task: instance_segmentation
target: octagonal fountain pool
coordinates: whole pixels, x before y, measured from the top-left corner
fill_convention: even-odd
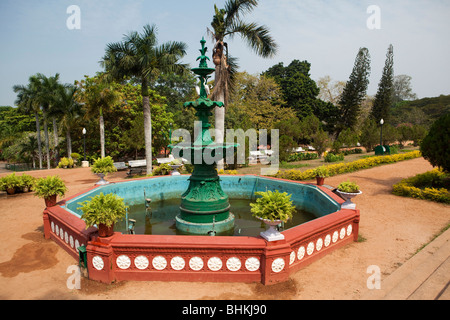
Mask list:
[[[179,209],[181,195],[189,185],[189,176],[172,176],[138,179],[91,188],[44,211],[44,228],[46,238],[54,240],[78,261],[80,253],[79,248],[85,246],[88,271],[91,279],[109,283],[113,281],[134,280],[240,282],[259,282],[269,284],[287,280],[290,274],[337,248],[358,239],[359,211],[341,209],[342,199],[326,188],[308,184],[265,177],[247,176],[220,176],[222,189],[229,195],[231,207],[230,212],[236,217],[234,228],[216,236],[190,235],[175,228],[175,219]],[[128,234],[125,222],[116,224],[115,233],[111,238],[99,238],[95,226],[87,229],[78,209],[79,203],[101,193],[114,193],[123,198],[130,209],[128,218],[136,220],[135,234]],[[293,220],[282,229],[285,240],[270,242],[258,235],[265,227],[261,222],[251,217],[249,203],[255,199],[255,191],[277,190],[289,193],[297,209]],[[146,199],[151,199],[150,207],[146,210]]]

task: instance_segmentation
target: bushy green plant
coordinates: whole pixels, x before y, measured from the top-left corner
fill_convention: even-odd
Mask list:
[[[347,193],[359,193],[359,187],[356,183],[348,181],[347,182],[343,182],[339,185],[337,189],[340,191]]]
[[[329,154],[328,152],[324,158],[324,161],[327,162],[334,162],[343,161],[344,159],[344,155],[342,154],[336,154],[329,152]]]
[[[434,167],[442,168],[445,172],[450,172],[450,150],[449,146],[450,136],[450,113],[449,113],[437,120],[432,126],[427,136],[423,140],[421,144],[420,149],[422,153],[424,158],[430,162]]]
[[[366,169],[385,164],[395,163],[396,162],[413,159],[421,157],[420,151],[413,151],[407,153],[385,156],[380,156],[357,160],[352,162],[345,163],[341,163],[329,165],[327,167],[329,171],[329,176],[333,176],[337,175],[356,171]],[[276,175],[277,178],[299,181],[310,180],[315,179],[316,176],[315,169],[310,169],[305,171],[295,170],[290,170],[282,172],[278,172]]]
[[[265,192],[258,192],[254,193],[262,198],[258,198],[255,203],[250,204],[252,213],[254,217],[267,220],[275,221],[280,220],[286,222],[291,219],[292,219],[295,208],[291,200],[291,196],[286,193],[281,193],[277,190],[273,192],[269,190]]]
[[[153,175],[155,176],[168,175],[173,169],[171,168],[169,164],[163,163],[165,164],[162,164],[157,168],[153,171]]]
[[[91,200],[87,200],[78,204],[82,206],[76,209],[83,211],[81,218],[86,222],[86,228],[96,225],[102,224],[110,227],[116,222],[125,218],[126,214],[127,207],[124,202],[123,198],[121,198],[114,194],[105,194],[101,193],[95,197],[91,197]]]
[[[289,156],[287,161],[289,162],[293,162],[310,160],[314,160],[318,158],[318,154],[316,153],[294,153]]]
[[[69,159],[65,157],[61,158],[61,159],[58,165],[58,168],[62,168],[70,166],[69,165]]]
[[[27,188],[31,191],[34,187],[36,183],[37,179],[36,178],[26,174],[23,174],[23,175],[19,177],[20,181],[20,186],[23,190],[23,188]]]
[[[8,189],[14,189],[20,187],[21,183],[21,181],[19,177],[14,173],[13,173],[11,174],[10,174],[1,178],[0,181],[0,190],[6,191]]]
[[[71,158],[73,158],[73,160],[77,160],[81,158],[81,155],[77,153],[71,153]]]
[[[67,191],[67,187],[65,185],[64,181],[58,176],[49,176],[47,177],[38,179],[36,183],[34,188],[35,192],[35,196],[46,199],[54,195],[58,196],[63,197]]]
[[[450,175],[438,169],[434,169],[434,170],[405,179],[393,186],[393,194],[400,196],[408,197],[444,203],[450,203],[450,194],[449,190],[450,186]]]
[[[324,178],[329,177],[330,173],[330,172],[327,166],[321,166],[314,169],[314,173],[316,177],[319,177]]]
[[[118,169],[114,166],[114,162],[113,159],[109,156],[104,158],[99,158],[95,160],[94,159],[94,163],[91,168],[91,171],[96,174],[99,173],[107,174],[110,173],[118,171],[116,170]]]

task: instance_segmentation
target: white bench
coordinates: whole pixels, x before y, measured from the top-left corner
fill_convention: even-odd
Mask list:
[[[130,171],[126,174],[130,176],[134,173],[140,172],[138,173],[141,174],[146,170],[147,163],[146,160],[133,160],[128,162],[129,167]]]
[[[128,169],[128,166],[126,166],[125,162],[117,162],[113,164],[116,168],[118,170],[123,170]]]

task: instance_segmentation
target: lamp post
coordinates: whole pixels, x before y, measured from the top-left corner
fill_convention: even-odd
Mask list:
[[[382,141],[383,131],[384,119],[381,119],[380,123],[381,127],[380,134],[380,146],[383,146],[383,139]]]
[[[83,128],[82,133],[83,133],[83,137],[84,153],[84,161],[82,163],[82,167],[84,168],[89,167],[89,163],[90,162],[86,161],[86,132],[87,134],[86,128]]]
[[[82,133],[83,133],[84,147],[84,161],[86,161],[86,139],[85,139],[87,131],[86,132],[86,128],[83,128]]]

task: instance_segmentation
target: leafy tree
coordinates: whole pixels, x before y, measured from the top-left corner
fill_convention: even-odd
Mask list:
[[[365,148],[367,152],[371,152],[374,148],[380,141],[380,131],[375,121],[369,117],[365,120],[363,124],[359,141],[364,148],[365,146]]]
[[[36,96],[38,101],[41,106],[43,114],[45,146],[47,157],[47,168],[51,170],[51,164],[49,140],[48,127],[48,119],[49,113],[51,109],[55,102],[55,95],[57,91],[60,84],[59,79],[60,75],[57,73],[53,76],[48,77],[40,73],[39,73],[29,79],[34,83],[37,92]],[[55,150],[57,143],[57,136],[56,135],[54,140],[55,146]],[[54,151],[57,153],[57,150]]]
[[[311,64],[306,61],[293,60],[288,67],[284,67],[283,63],[280,63],[268,69],[263,75],[273,78],[280,87],[283,94],[283,98],[286,102],[285,106],[292,108],[296,113],[298,118],[302,119],[307,116],[314,114],[319,110],[322,102],[316,98],[320,94],[320,90],[315,81],[310,78],[310,72]]]
[[[353,128],[356,126],[361,107],[361,104],[365,98],[369,82],[370,68],[370,55],[367,48],[361,48],[358,53],[355,62],[353,70],[348,81],[345,86],[341,97],[339,101],[340,117],[339,121],[336,126],[335,132],[337,137],[345,128]]]
[[[412,92],[411,83],[412,77],[408,75],[398,75],[394,77],[393,93],[394,97],[393,96],[394,103],[397,103],[403,101],[407,101],[414,100],[418,99],[416,94]]]
[[[450,172],[450,147],[449,149],[450,141],[450,114],[446,114],[437,120],[432,126],[428,134],[424,139],[421,144],[420,148],[424,158],[428,160],[434,167],[439,167],[448,173]]]
[[[323,153],[325,152],[330,145],[330,138],[327,132],[326,133],[323,129],[319,129],[317,132],[312,135],[312,146],[314,147],[318,154],[319,158],[321,158]]]
[[[142,34],[136,32],[132,32],[125,36],[122,42],[108,44],[105,55],[102,60],[101,64],[109,75],[118,81],[122,81],[126,78],[131,78],[140,83],[141,87],[143,100],[144,131],[147,165],[147,174],[152,173],[152,127],[150,102],[149,93],[149,84],[157,78],[158,74],[165,72],[186,73],[186,66],[178,62],[186,53],[186,45],[181,42],[168,42],[158,46],[156,25],[146,25]]]
[[[25,114],[33,113],[35,117],[38,148],[39,169],[43,169],[43,159],[41,137],[40,130],[40,122],[39,115],[41,111],[40,108],[40,102],[38,99],[38,95],[39,89],[38,84],[34,76],[29,78],[29,85],[16,85],[12,87],[17,96],[15,103],[19,108],[19,111]]]
[[[110,110],[115,105],[121,103],[121,95],[117,91],[113,89],[111,84],[105,81],[105,75],[99,74],[97,76],[91,78],[85,75],[85,79],[76,83],[78,87],[77,101],[84,104],[85,119],[99,117],[101,154],[101,158],[105,158],[105,134],[104,113]]]
[[[224,9],[218,9],[216,5],[214,7],[215,12],[211,25],[212,29],[207,30],[215,43],[213,50],[213,61],[216,67],[215,78],[215,85],[213,93],[213,100],[224,102],[226,107],[228,104],[229,91],[232,87],[231,83],[233,78],[233,74],[237,69],[236,59],[230,56],[226,39],[231,39],[238,34],[257,55],[266,58],[274,56],[277,50],[277,46],[270,34],[267,26],[260,26],[255,23],[247,23],[242,20],[242,16],[252,11],[258,4],[258,0],[227,0],[224,5]],[[215,113],[215,127],[219,134],[216,137],[216,143],[223,143],[225,128],[225,108],[216,108]],[[218,164],[218,170],[223,169],[223,162]]]
[[[78,120],[79,121],[82,115],[82,106],[77,100],[76,96],[78,88],[74,85],[61,85],[58,89],[56,96],[55,106],[53,109],[53,113],[59,117],[62,125],[64,128],[66,133],[67,155],[68,158],[72,158],[72,145],[71,130]]]
[[[295,117],[295,112],[290,108],[283,108],[284,101],[282,100],[282,96],[280,88],[273,79],[262,76],[255,76],[245,72],[236,74],[235,85],[235,89],[231,95],[227,111],[231,113],[227,118],[226,124],[233,121],[234,125],[226,127],[241,128],[233,119],[233,111],[237,111],[234,114],[242,114],[246,125],[257,130],[262,129],[272,130],[276,122],[288,119]]]
[[[393,63],[394,65],[393,56],[393,47],[391,44],[388,49],[385,65],[381,79],[378,87],[378,91],[376,95],[371,114],[371,117],[377,121],[384,119],[386,122],[389,121],[390,111],[393,102],[394,88],[394,74]]]

